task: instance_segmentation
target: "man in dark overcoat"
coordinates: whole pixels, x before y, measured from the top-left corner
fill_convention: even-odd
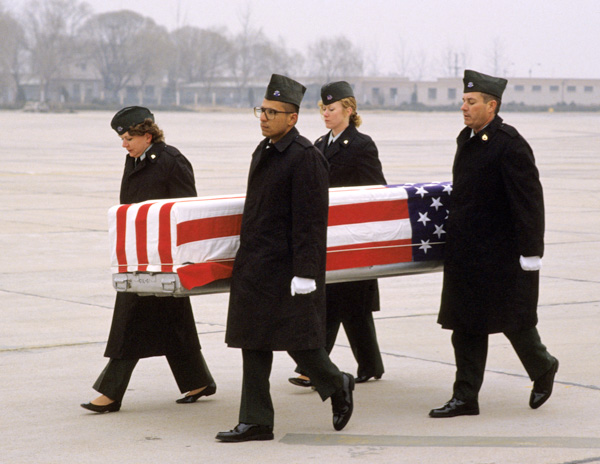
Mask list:
[[[172,297],[139,296],[133,293],[117,292],[111,328],[105,354],[110,360],[93,387],[103,396],[81,406],[95,412],[113,412],[118,411],[134,368],[141,357],[166,356],[180,391],[190,393],[177,401],[181,403],[192,403],[202,396],[208,396],[215,393],[216,386],[201,352],[196,326],[189,297],[176,298]],[[146,108],[134,106],[122,109],[114,116],[111,125],[123,141],[123,147],[128,150],[121,184],[120,197],[121,205],[156,199],[178,198],[197,196],[193,168],[187,159],[177,148],[165,144],[163,131],[155,124],[153,114]]]
[[[325,156],[329,164],[329,187],[343,187],[377,185],[385,185],[386,183],[376,144],[370,136],[357,130],[363,120],[357,112],[356,100],[351,85],[345,81],[338,81],[322,85],[319,106],[329,132],[316,140],[315,145]],[[379,290],[376,278],[361,281],[334,283],[326,285],[327,322],[326,327],[326,349],[328,353],[332,352],[341,324],[343,326],[353,353],[358,365],[356,383],[363,383],[372,378],[380,379],[385,371],[377,339],[373,313],[380,310]],[[292,384],[305,387],[313,386],[310,380],[300,369],[295,370],[302,375],[288,379]]]
[[[529,403],[531,408],[537,408],[549,399],[559,361],[548,353],[536,329],[539,274],[544,248],[544,209],[542,188],[531,147],[515,128],[504,123],[498,113],[507,81],[466,69],[464,76],[463,115],[466,126],[457,138],[457,148],[453,168],[453,187],[446,229],[443,287],[438,321],[443,328],[453,330],[452,338],[457,368],[452,399],[443,406],[429,412],[431,417],[448,417],[479,414],[478,394],[483,381],[488,345],[488,335],[501,332],[508,338],[534,384]]]
[[[238,426],[227,432],[219,432],[216,439],[227,442],[273,439],[274,412],[269,390],[269,379],[274,351],[287,351],[300,367],[309,373],[322,400],[332,397],[333,427],[340,431],[347,423],[353,411],[352,391],[354,387],[354,376],[341,372],[331,361],[325,349],[325,271],[328,206],[328,178],[327,163],[323,156],[295,127],[305,87],[288,77],[273,74],[261,107],[255,108],[264,138],[252,155],[240,235],[240,246],[235,259],[232,277],[226,336],[228,346],[242,349],[243,363],[243,384]]]

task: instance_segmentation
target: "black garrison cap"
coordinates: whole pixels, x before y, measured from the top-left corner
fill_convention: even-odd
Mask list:
[[[267,100],[277,101],[294,104],[299,107],[304,95],[306,89],[303,85],[296,81],[283,75],[273,74],[267,88],[264,98]]]
[[[133,126],[142,123],[146,119],[150,119],[154,122],[154,116],[150,111],[150,110],[144,107],[134,106],[126,107],[118,111],[113,118],[111,122],[111,126],[120,136],[126,132]]]
[[[475,92],[480,92],[492,95],[501,99],[502,94],[506,87],[508,81],[503,78],[499,78],[491,76],[471,70],[465,70],[463,79],[464,85],[464,93]]]
[[[323,104],[327,105],[348,97],[354,97],[353,89],[348,82],[344,81],[334,82],[328,83],[322,86],[321,91],[321,99]]]

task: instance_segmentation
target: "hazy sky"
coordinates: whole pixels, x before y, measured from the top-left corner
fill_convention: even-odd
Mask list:
[[[281,40],[290,48],[303,52],[317,39],[344,34],[365,51],[368,58],[384,73],[397,71],[400,53],[425,56],[430,64],[429,77],[440,75],[442,56],[449,50],[459,53],[459,66],[464,58],[466,66],[486,72],[493,72],[492,51],[500,50],[504,59],[504,71],[508,77],[563,77],[600,78],[600,1],[596,0],[477,0],[237,0],[87,0],[96,13],[129,8],[150,17],[171,30],[180,25],[193,25],[201,27],[223,27],[233,34],[240,30],[240,11],[249,7],[253,26],[261,28],[271,40]]]

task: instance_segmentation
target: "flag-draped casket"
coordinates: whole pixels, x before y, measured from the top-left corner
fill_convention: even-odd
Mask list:
[[[179,296],[227,291],[233,263],[239,244],[239,234],[244,202],[244,195],[229,195],[161,200],[153,200],[137,204],[113,206],[109,211],[109,235],[111,250],[111,266],[115,290],[149,294]],[[329,192],[329,212],[327,242],[327,283],[442,270],[444,226],[452,189],[451,182],[433,182],[429,183],[340,188],[332,188]]]

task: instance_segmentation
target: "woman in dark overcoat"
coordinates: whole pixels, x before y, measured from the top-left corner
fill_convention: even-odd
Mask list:
[[[180,391],[189,393],[176,401],[180,403],[192,403],[202,396],[215,394],[216,386],[202,354],[189,297],[169,297],[139,296],[133,293],[117,292],[111,328],[105,354],[110,360],[93,386],[102,396],[80,406],[95,412],[113,412],[118,411],[134,368],[140,358],[166,356]],[[153,114],[147,109],[140,107],[128,107],[121,110],[114,116],[111,125],[123,141],[123,147],[128,150],[120,191],[120,203],[127,204],[156,199],[177,198],[196,196],[193,168],[187,159],[174,147],[165,144],[163,133],[155,123]]]
[[[357,107],[352,88],[346,81],[328,83],[322,87],[319,105],[325,124],[329,132],[316,140],[315,145],[325,156],[329,163],[329,175],[330,187],[342,187],[386,184],[377,148],[371,137],[358,131],[362,119],[357,113]],[[378,284],[376,279],[370,280],[327,284],[326,289],[327,319],[326,324],[326,349],[328,353],[332,351],[340,326],[343,325],[354,356],[358,364],[356,383],[366,382],[371,378],[380,379],[384,372],[384,368],[377,340],[372,312],[380,310]],[[312,386],[309,378],[300,372],[301,376],[288,379],[292,384],[300,386]]]

